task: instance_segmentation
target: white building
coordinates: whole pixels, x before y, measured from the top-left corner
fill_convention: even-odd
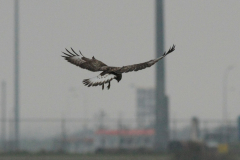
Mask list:
[[[136,114],[137,122],[137,126],[139,129],[150,128],[154,128],[155,116],[155,90],[150,88],[138,88],[137,91],[137,105]]]

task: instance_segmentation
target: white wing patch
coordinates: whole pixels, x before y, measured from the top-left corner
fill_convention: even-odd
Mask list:
[[[83,82],[84,85],[89,87],[91,86],[95,86],[102,85],[102,84],[110,82],[112,79],[116,78],[116,75],[107,73],[108,74],[103,75],[99,75],[95,77],[88,79],[84,79]]]

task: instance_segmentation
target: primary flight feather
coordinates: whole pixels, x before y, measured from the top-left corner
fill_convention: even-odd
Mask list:
[[[98,60],[93,56],[91,59],[87,58],[79,51],[79,54],[77,53],[71,48],[71,52],[67,49],[66,48],[66,52],[61,52],[65,55],[61,56],[63,57],[69,62],[84,69],[86,69],[94,72],[101,71],[103,71],[97,76],[92,78],[86,79],[83,80],[83,84],[88,87],[101,85],[103,90],[104,88],[104,84],[108,82],[108,84],[107,88],[110,89],[110,82],[114,79],[115,79],[119,82],[122,78],[122,73],[128,73],[126,72],[136,71],[144,69],[148,67],[150,67],[156,63],[167,55],[175,50],[175,45],[174,45],[167,51],[169,52],[164,52],[162,56],[158,58],[145,62],[137,64],[129,65],[121,67],[115,67],[109,66],[102,62]]]

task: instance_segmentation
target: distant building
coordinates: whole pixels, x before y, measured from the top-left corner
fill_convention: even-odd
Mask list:
[[[209,146],[215,146],[215,148],[218,144],[225,143],[231,143],[233,144],[237,142],[238,140],[238,131],[237,126],[232,126],[228,125],[230,126],[220,126],[216,128],[214,128],[211,132],[205,133],[203,139],[207,144]],[[223,132],[226,131],[228,132]]]
[[[191,140],[196,142],[199,141],[200,131],[199,126],[199,122],[198,118],[194,117],[193,117],[191,121],[191,127],[190,138]]]
[[[154,128],[155,116],[155,90],[150,88],[138,88],[137,91],[137,105],[136,114],[137,122],[137,126],[139,129]]]
[[[134,150],[152,150],[154,145],[154,130],[152,129],[148,129],[142,130],[139,129],[135,130],[100,130],[96,131],[95,136],[96,134],[95,141],[95,147],[96,151],[110,151],[129,150],[127,151]]]
[[[95,151],[94,141],[95,135],[94,131],[86,129],[86,130],[81,131],[75,134],[64,138],[65,139],[60,138],[56,138],[53,143],[53,147],[55,150],[56,151],[68,152],[73,153],[91,153]]]

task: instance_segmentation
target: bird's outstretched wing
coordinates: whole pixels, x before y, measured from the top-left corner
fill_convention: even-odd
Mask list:
[[[129,65],[121,67],[108,67],[110,71],[111,70],[119,74],[121,73],[125,73],[133,71],[136,71],[144,69],[148,67],[150,67],[163,58],[167,55],[175,50],[175,45],[174,45],[167,51],[169,52],[164,52],[164,53],[161,57],[145,62],[137,64]]]
[[[66,51],[68,53],[62,52],[64,55],[61,57],[63,57],[69,62],[84,69],[86,69],[94,72],[97,71],[104,71],[100,68],[107,65],[102,62],[98,60],[93,57],[91,58],[93,59],[86,58],[79,50],[80,55],[77,53],[71,48],[72,52],[70,52],[67,48]]]

